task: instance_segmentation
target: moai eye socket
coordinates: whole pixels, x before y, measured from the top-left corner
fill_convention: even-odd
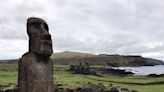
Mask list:
[[[40,28],[41,24],[40,22],[35,22],[31,23],[32,26],[37,29],[38,28]]]

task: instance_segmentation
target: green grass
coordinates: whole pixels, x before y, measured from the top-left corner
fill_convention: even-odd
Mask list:
[[[59,84],[63,84],[65,88],[66,87],[71,88],[76,88],[84,85],[90,82],[94,84],[102,83],[106,86],[108,86],[111,84],[113,84],[113,86],[120,87],[125,87],[129,89],[132,89],[137,90],[140,92],[164,92],[164,84],[148,85],[138,85],[140,84],[149,83],[164,82],[164,77],[159,77],[155,78],[142,76],[130,76],[122,77],[110,75],[98,73],[102,76],[85,75],[73,74],[68,71],[66,71],[68,68],[68,66],[62,65],[57,65],[55,66],[54,67],[54,77],[55,83]],[[7,83],[17,83],[17,64],[0,64],[0,84]]]
[[[0,64],[0,84],[7,83],[16,83],[17,81],[17,65],[15,64]]]
[[[106,86],[110,86],[108,85],[112,84],[117,87],[125,87],[132,90],[132,89],[137,90],[140,92],[164,92],[164,84],[150,85],[137,85],[140,84],[151,83],[155,82],[159,82],[163,81],[164,83],[164,77],[159,77],[155,78],[142,76],[130,76],[122,77],[110,75],[107,75],[103,74],[102,77],[90,75],[86,75],[72,74],[70,72],[64,71],[69,68],[65,66],[55,66],[54,70],[55,68],[54,76],[57,83],[61,83],[66,87],[72,88],[76,87],[81,86],[90,82],[94,84],[102,83]]]

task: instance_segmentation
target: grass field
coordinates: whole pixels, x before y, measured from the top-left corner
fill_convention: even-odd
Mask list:
[[[100,73],[98,74],[102,76],[85,75],[73,74],[68,71],[65,71],[70,67],[62,65],[61,65],[58,65],[54,66],[54,75],[55,83],[57,84],[61,84],[65,87],[70,88],[74,88],[82,86],[90,82],[94,84],[102,83],[106,86],[112,85],[118,87],[125,87],[129,89],[132,89],[137,90],[140,92],[164,92],[164,84],[159,84],[157,83],[164,82],[164,77],[159,77],[155,78],[142,76],[131,76],[121,77],[112,75],[102,74]],[[15,64],[0,64],[0,84],[11,83],[17,83],[17,65]]]

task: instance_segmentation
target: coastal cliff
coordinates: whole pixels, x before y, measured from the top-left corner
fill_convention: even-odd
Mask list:
[[[55,65],[56,64],[78,64],[80,62],[88,63],[92,65],[105,65],[117,67],[124,66],[147,66],[160,65],[164,65],[164,62],[163,61],[149,58],[145,58],[141,56],[129,55],[122,55],[114,54],[116,55],[101,54],[97,55],[85,53],[74,52],[70,52],[68,51],[66,52],[62,52],[55,54],[51,57]]]

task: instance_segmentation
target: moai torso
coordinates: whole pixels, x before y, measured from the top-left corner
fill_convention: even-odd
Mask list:
[[[41,19],[37,18],[29,18],[27,22],[27,30],[29,37],[29,52],[28,52],[22,56],[23,57],[19,60],[19,64],[18,81],[18,92],[54,92],[53,79],[53,66],[52,62],[49,57],[50,57],[53,52],[52,49],[52,42],[51,37],[48,31],[48,27],[46,23],[46,22]]]

